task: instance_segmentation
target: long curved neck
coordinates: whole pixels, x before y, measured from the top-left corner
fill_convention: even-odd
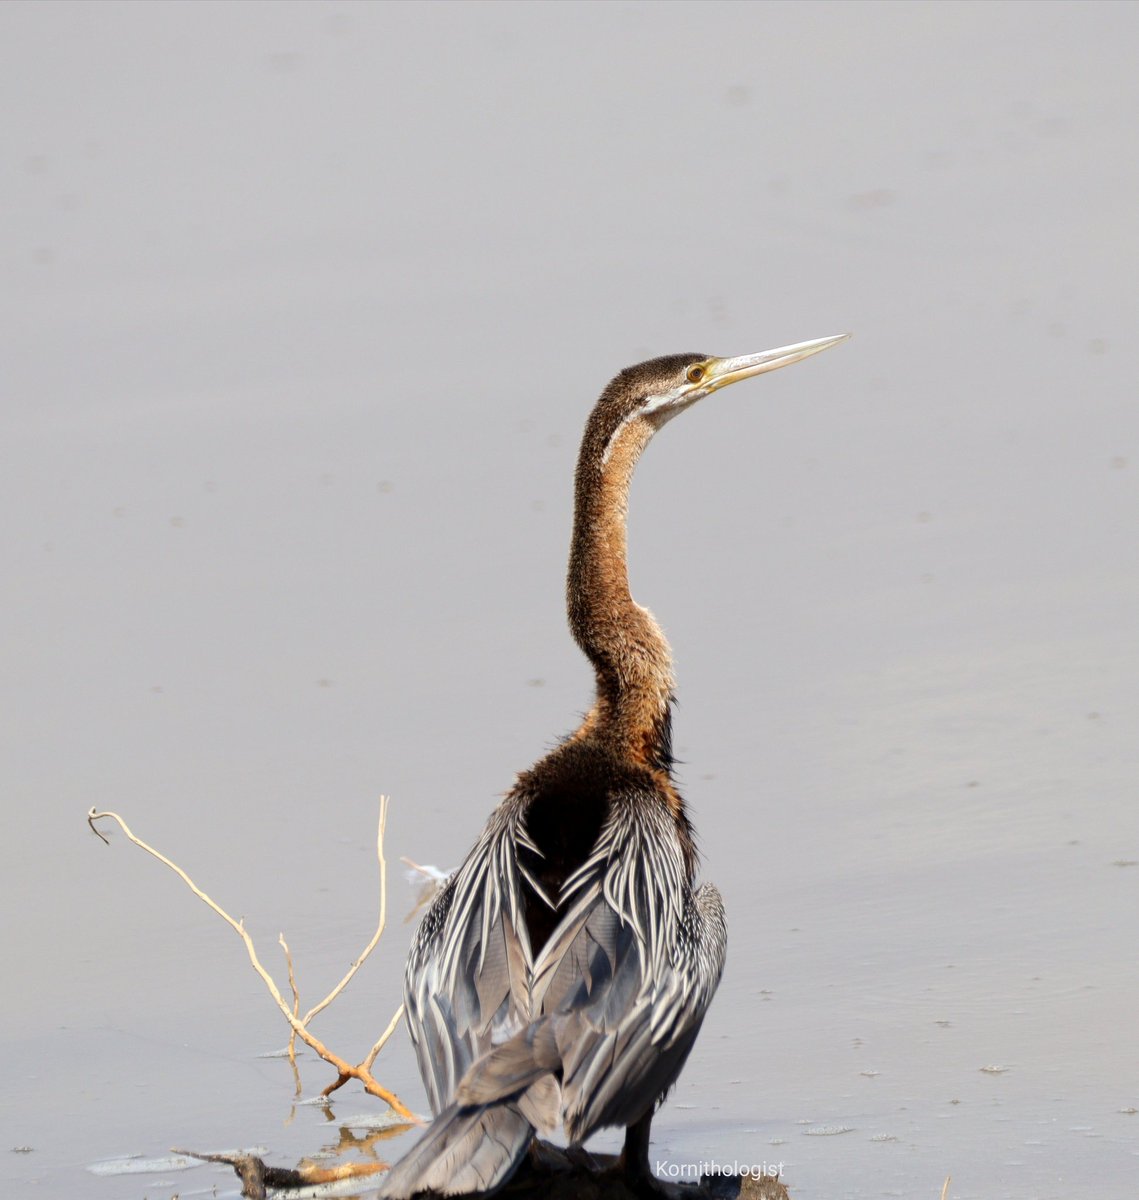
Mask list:
[[[653,431],[645,420],[628,421],[604,446],[596,431],[587,430],[577,468],[574,524],[567,585],[569,623],[573,637],[594,666],[597,682],[596,701],[576,737],[595,737],[638,762],[667,770],[671,763],[669,716],[673,684],[671,654],[667,641],[652,615],[633,601],[628,585],[626,524],[629,488],[635,466]]]

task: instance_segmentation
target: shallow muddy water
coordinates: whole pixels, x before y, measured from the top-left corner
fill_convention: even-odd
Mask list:
[[[332,987],[374,929],[376,797],[390,793],[391,925],[373,960],[313,1028],[340,1054],[361,1057],[397,1007],[412,895],[395,860],[456,865],[499,795],[588,705],[590,676],[565,631],[561,597],[576,439],[594,395],[623,364],[676,349],[735,354],[851,329],[853,341],[815,360],[727,392],[664,430],[640,466],[630,512],[633,592],[659,616],[677,653],[680,779],[730,918],[729,966],[695,1053],[654,1128],[653,1158],[666,1176],[700,1163],[777,1164],[795,1200],[890,1196],[974,1198],[1133,1197],[1139,1172],[1139,811],[1139,367],[1135,5],[352,6],[331,5],[5,5],[0,12],[2,355],[4,910],[0,1177],[7,1195],[126,1200],[237,1193],[224,1168],[95,1174],[104,1160],[259,1145],[278,1164],[356,1139],[383,1107],[350,1086],[327,1107],[293,1104],[284,1028],[234,937],[163,869],[118,838],[105,847],[85,827],[88,807],[114,808],[246,924],[284,987],[277,932],[289,937],[304,1004]],[[381,1056],[376,1074],[417,1109],[425,1102],[402,1034]],[[301,1061],[306,1098],[331,1078],[311,1056]]]

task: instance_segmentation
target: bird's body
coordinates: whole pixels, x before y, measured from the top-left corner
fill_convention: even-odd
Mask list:
[[[561,1131],[575,1145],[603,1126],[626,1126],[625,1169],[634,1181],[648,1182],[648,1133],[652,1114],[687,1059],[721,975],[726,943],[723,905],[713,885],[695,886],[697,856],[685,805],[673,781],[670,714],[673,684],[669,646],[651,614],[631,600],[626,572],[625,525],[629,486],[637,460],[656,429],[678,412],[726,383],[800,359],[842,339],[834,337],[739,360],[692,354],[658,359],[624,371],[606,389],[587,422],[576,474],[575,518],[567,590],[570,630],[596,670],[597,698],[576,732],[517,779],[475,845],[423,918],[409,957],[405,981],[408,1022],[435,1120],[425,1135],[388,1176],[381,1194],[401,1198],[423,1191],[451,1194],[492,1191],[508,1179],[538,1132]]]

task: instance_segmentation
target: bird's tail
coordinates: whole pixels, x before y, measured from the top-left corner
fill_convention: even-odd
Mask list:
[[[547,1016],[532,1023],[513,1037],[489,1051],[470,1066],[457,1087],[456,1099],[459,1104],[485,1106],[517,1097],[521,1110],[533,1124],[544,1132],[550,1132],[558,1123],[558,1103],[561,1093],[552,1074],[562,1069],[562,1056],[557,1041],[555,1018]]]
[[[551,1020],[540,1020],[477,1060],[462,1078],[456,1093],[456,1102],[440,1113],[420,1140],[388,1173],[379,1194],[387,1200],[405,1200],[419,1192],[430,1191],[443,1195],[492,1192],[507,1182],[525,1155],[536,1130],[549,1134],[559,1123],[561,1089],[554,1072],[562,1066]]]
[[[389,1200],[404,1200],[420,1192],[429,1191],[444,1195],[494,1191],[506,1183],[526,1153],[534,1133],[534,1127],[521,1112],[518,1105],[513,1103],[491,1106],[451,1106],[440,1113],[414,1147],[390,1170],[378,1194]]]

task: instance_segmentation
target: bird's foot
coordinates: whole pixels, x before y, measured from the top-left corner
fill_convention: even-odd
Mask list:
[[[626,1188],[641,1200],[679,1200],[692,1191],[691,1187],[672,1183],[658,1178],[651,1170],[647,1161],[627,1157],[623,1153],[618,1162],[617,1169]]]

